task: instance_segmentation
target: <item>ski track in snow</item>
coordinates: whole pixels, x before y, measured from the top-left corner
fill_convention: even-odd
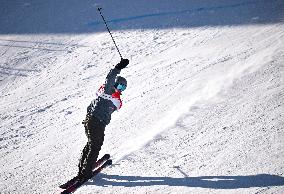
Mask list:
[[[138,17],[133,17],[134,9],[129,10],[129,17],[119,15],[109,23],[115,26],[122,25],[122,29],[113,32],[123,56],[130,58],[130,66],[121,72],[128,80],[129,86],[123,95],[123,108],[114,114],[111,123],[106,127],[105,141],[100,154],[111,153],[115,164],[104,171],[74,193],[247,193],[284,193],[284,153],[283,113],[284,69],[284,29],[283,22],[263,24],[256,24],[258,20],[265,19],[267,13],[246,13],[252,18],[251,24],[241,25],[225,25],[156,29],[127,29],[126,23],[135,20],[143,26],[150,18],[158,16],[163,21],[169,17],[178,18],[175,10],[153,14],[141,13],[142,7],[137,12]],[[0,150],[1,156],[0,193],[58,193],[56,187],[75,174],[81,150],[86,142],[82,121],[86,113],[86,108],[95,95],[96,90],[103,82],[108,71],[120,60],[108,33],[100,32],[85,34],[0,34]],[[192,8],[182,16],[197,20],[204,14],[222,14],[225,9],[244,10],[253,6],[260,8],[256,1],[243,1],[230,8],[223,2],[213,6],[208,2],[207,9]],[[279,4],[275,14],[284,7],[280,1],[272,1]],[[101,23],[89,23],[85,21],[86,26],[99,26]],[[154,5],[165,6],[157,1]],[[25,3],[26,8],[34,5]],[[104,6],[115,6],[110,3]]]

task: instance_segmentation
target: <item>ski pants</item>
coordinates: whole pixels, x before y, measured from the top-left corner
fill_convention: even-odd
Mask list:
[[[88,140],[82,152],[78,167],[79,167],[79,171],[78,175],[87,176],[89,176],[92,172],[93,165],[94,165],[97,160],[100,151],[103,144],[104,138],[104,131],[106,126],[103,122],[96,118],[87,116],[85,121],[84,122],[85,132]]]

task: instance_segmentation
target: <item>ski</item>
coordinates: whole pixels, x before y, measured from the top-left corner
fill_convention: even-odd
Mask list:
[[[66,189],[72,185],[77,181],[78,177],[79,176],[77,176],[73,177],[73,178],[69,180],[65,183],[59,186],[59,188],[64,189]],[[95,164],[93,168],[93,170],[101,165],[108,160],[109,160],[110,156],[109,154],[106,154],[98,160]]]
[[[74,183],[63,191],[62,190],[61,194],[71,194],[73,192],[81,186],[88,181],[88,179],[80,180],[77,179]],[[108,166],[110,166],[112,164],[112,160],[110,159],[109,159],[106,161],[99,167],[95,170],[93,172],[92,178],[99,173],[105,168]]]

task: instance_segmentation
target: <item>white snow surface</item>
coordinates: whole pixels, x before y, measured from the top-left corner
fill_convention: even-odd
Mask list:
[[[97,89],[103,83],[108,71],[121,60],[95,6],[102,6],[104,14],[123,57],[130,60],[129,66],[120,73],[128,79],[128,89],[122,94],[123,104],[122,109],[114,113],[111,123],[106,127],[105,140],[100,155],[111,153],[114,164],[105,170],[76,191],[75,194],[108,193],[249,193],[284,193],[284,7],[284,2],[280,0],[226,0],[212,1],[208,0],[196,1],[191,0],[119,1],[112,0],[102,1],[66,1],[37,1],[33,0],[17,1],[1,0],[0,5],[0,153],[1,157],[0,194],[17,193],[60,193],[58,186],[77,174],[77,165],[80,154],[87,140],[81,123],[86,113],[86,108],[94,97]]]

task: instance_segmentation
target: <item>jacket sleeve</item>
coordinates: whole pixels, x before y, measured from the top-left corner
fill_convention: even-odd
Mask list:
[[[115,80],[117,76],[120,72],[121,71],[115,68],[113,69],[111,69],[106,78],[105,83],[105,93],[107,94],[111,94],[113,93],[113,89],[115,82]]]

